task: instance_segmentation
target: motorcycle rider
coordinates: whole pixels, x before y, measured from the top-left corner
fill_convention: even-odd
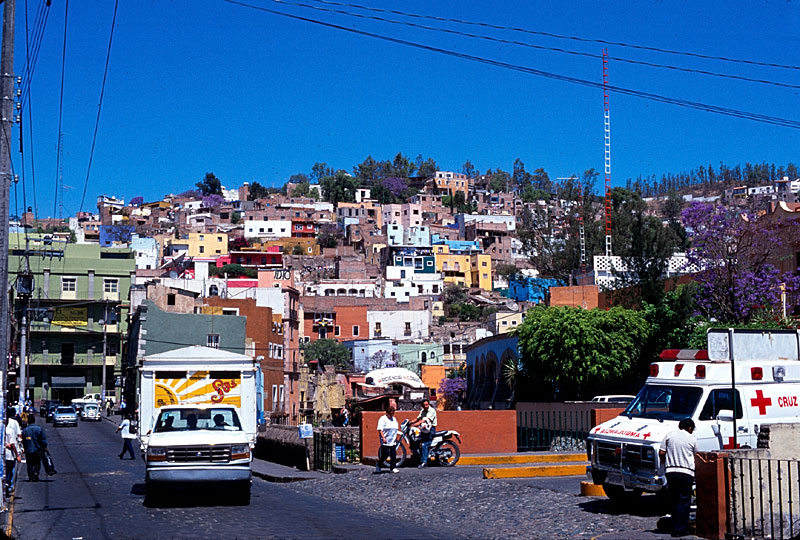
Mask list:
[[[430,446],[436,432],[437,422],[437,414],[435,409],[430,406],[430,401],[426,398],[422,403],[422,408],[417,417],[414,421],[410,423],[410,427],[412,427],[420,425],[421,436],[419,441],[421,445],[421,461],[418,468],[426,467],[429,455]]]

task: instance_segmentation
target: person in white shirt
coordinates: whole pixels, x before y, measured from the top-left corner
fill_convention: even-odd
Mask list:
[[[678,537],[688,535],[689,513],[695,469],[695,454],[697,450],[697,444],[696,439],[692,434],[695,428],[694,422],[688,417],[679,422],[679,429],[668,434],[658,454],[665,464],[667,483],[673,509],[672,516],[673,526],[672,537]]]
[[[121,436],[123,440],[123,447],[121,452],[118,456],[120,460],[122,460],[126,452],[130,453],[131,460],[136,460],[132,445],[132,441],[137,437],[131,430],[131,426],[130,415],[126,414],[123,421],[117,428],[116,432],[122,432]]]
[[[396,453],[397,443],[401,437],[399,430],[399,425],[394,415],[395,410],[394,406],[389,405],[384,416],[379,419],[377,428],[379,435],[381,444],[376,465],[376,473],[381,473],[381,462],[388,457],[390,461],[390,468],[391,472],[396,473],[400,471],[396,468]]]
[[[22,454],[20,445],[21,437],[21,429],[19,424],[13,416],[13,408],[7,412],[4,440],[4,453],[6,482],[5,487],[6,493],[6,497],[9,497],[14,488],[14,483],[16,475],[16,465],[21,459]]]

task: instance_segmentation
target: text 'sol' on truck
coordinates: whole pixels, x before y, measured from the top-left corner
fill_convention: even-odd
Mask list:
[[[657,492],[666,485],[665,471],[659,456],[659,449],[667,434],[677,429],[680,419],[691,418],[694,422],[698,451],[743,448],[755,448],[760,424],[800,422],[800,331],[709,330],[707,350],[666,350],[661,355],[662,361],[652,363],[644,386],[621,415],[592,429],[587,439],[587,452],[590,464],[587,472],[595,484],[602,485],[609,498],[619,498],[644,491]]]
[[[252,453],[255,443],[257,423],[258,368],[252,357],[200,346],[193,346],[144,357],[139,372],[139,402],[140,412],[139,435],[146,462],[147,498],[155,499],[166,485],[179,483],[218,482],[234,488],[238,497],[249,502]]]

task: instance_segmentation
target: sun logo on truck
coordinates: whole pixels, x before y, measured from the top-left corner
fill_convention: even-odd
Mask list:
[[[241,379],[210,379],[208,371],[189,372],[188,377],[176,378],[159,378],[155,380],[155,386],[154,403],[155,407],[161,407],[169,405],[186,404],[222,403],[241,407]]]

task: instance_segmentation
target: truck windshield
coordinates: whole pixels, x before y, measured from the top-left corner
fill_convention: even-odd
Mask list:
[[[197,408],[182,408],[162,410],[155,422],[154,432],[189,431],[200,430],[213,430],[242,431],[241,424],[234,408],[215,408],[211,409]]]
[[[662,420],[678,420],[693,416],[702,395],[702,389],[695,387],[646,384],[625,411],[624,416]]]

